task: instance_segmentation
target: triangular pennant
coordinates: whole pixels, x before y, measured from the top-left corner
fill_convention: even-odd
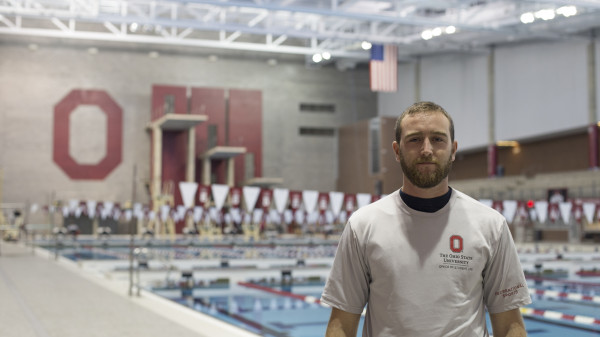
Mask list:
[[[211,185],[213,200],[214,200],[216,209],[220,211],[224,205],[226,199],[229,191],[229,185],[214,184],[212,185]]]
[[[262,219],[264,212],[262,208],[258,208],[254,210],[252,214],[253,214],[252,222],[256,224],[256,223],[260,223],[262,220]]]
[[[319,193],[318,198],[318,208],[319,212],[323,213],[329,209],[329,194],[327,193]]]
[[[261,191],[260,187],[252,186],[247,186],[243,187],[243,193],[244,201],[246,208],[247,212],[250,213],[254,210],[255,206]]]
[[[230,190],[229,197],[230,195],[230,201],[231,209],[236,209],[240,208],[242,197],[242,189],[238,187],[232,187]]]
[[[70,211],[74,212],[79,205],[79,201],[78,200],[71,199],[68,203]]]
[[[369,204],[370,204],[372,199],[372,195],[370,194],[362,193],[358,193],[356,196],[358,207],[359,208],[360,208]]]
[[[285,211],[287,204],[289,196],[289,189],[285,189],[275,188],[273,191],[273,195],[275,203],[275,206],[278,212],[281,214]]]
[[[503,204],[503,215],[506,219],[508,223],[512,223],[516,214],[517,206],[518,205],[517,201],[513,200],[505,200]]]
[[[193,209],[193,218],[196,223],[200,222],[202,218],[204,208],[203,210],[203,208],[199,206],[195,206]]]
[[[169,216],[170,210],[171,209],[169,205],[162,205],[160,209],[160,218],[163,222],[166,221]]]
[[[535,202],[535,207],[534,205],[539,220],[541,224],[545,223],[548,215],[548,202],[543,200],[541,200]]]
[[[594,203],[589,203],[585,202],[587,203],[583,203],[583,212],[588,223],[593,223],[594,219],[594,212],[596,208],[596,204]]]
[[[339,214],[340,214],[344,199],[344,193],[342,192],[329,192],[331,210],[333,214],[334,218],[338,218]]]
[[[74,211],[74,214],[76,218],[80,218],[81,214],[82,214],[83,208],[81,207],[76,207]]]
[[[319,193],[318,191],[310,190],[306,190],[302,192],[302,198],[304,205],[305,211],[308,213],[312,213],[315,209],[317,205],[317,201]]]
[[[572,202],[561,202],[560,204],[559,202],[559,207],[561,216],[565,224],[569,224],[571,215],[572,207]]]
[[[267,213],[271,206],[272,202],[272,190],[268,189],[262,189],[261,191],[260,202],[261,206]]]
[[[186,208],[192,208],[194,205],[194,201],[196,193],[198,188],[198,184],[194,182],[179,182],[179,188],[183,203],[183,204]]]
[[[132,218],[133,213],[131,209],[130,211],[129,209],[124,212],[124,217],[127,222],[129,222]]]

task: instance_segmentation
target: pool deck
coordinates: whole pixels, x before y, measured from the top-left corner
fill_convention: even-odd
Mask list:
[[[109,280],[103,275],[91,273],[83,269],[76,263],[61,257],[57,259],[46,251],[29,247],[16,243],[0,242],[0,336],[5,337],[101,337],[154,337],[175,336],[180,337],[257,336],[142,290],[140,297],[128,295],[129,285]]]

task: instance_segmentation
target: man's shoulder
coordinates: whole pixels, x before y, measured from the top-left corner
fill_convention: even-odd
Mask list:
[[[396,191],[383,197],[376,201],[364,206],[359,208],[351,215],[349,219],[350,223],[360,223],[369,222],[379,217],[396,211],[397,207],[397,199],[399,199],[399,195],[398,191]]]
[[[456,193],[456,201],[459,207],[463,208],[466,211],[472,216],[478,216],[492,220],[494,220],[501,223],[505,221],[504,216],[496,210],[486,205],[462,192],[454,189],[454,193]]]

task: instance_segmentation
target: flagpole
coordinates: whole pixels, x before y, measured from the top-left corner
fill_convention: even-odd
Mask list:
[[[130,250],[129,255],[129,296],[133,296],[133,279],[134,257],[134,232],[133,227],[134,218],[133,213],[131,219],[129,220],[130,242],[129,246]],[[133,211],[133,207],[135,203],[136,197],[136,187],[137,171],[137,167],[134,163],[133,170],[132,195],[131,206],[131,211]],[[139,283],[138,285],[138,296],[139,294]]]

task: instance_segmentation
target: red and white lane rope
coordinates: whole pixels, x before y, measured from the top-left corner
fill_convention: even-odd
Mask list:
[[[569,321],[577,323],[589,325],[600,326],[600,320],[596,318],[592,317],[585,316],[579,315],[570,315],[554,311],[544,310],[529,308],[519,308],[523,316],[540,316],[549,319],[558,320]]]
[[[600,296],[595,296],[585,295],[578,293],[572,293],[562,292],[551,290],[545,290],[541,289],[529,288],[529,293],[532,295],[540,295],[545,297],[552,298],[565,299],[575,301],[582,301],[589,302],[600,303]]]
[[[319,299],[313,296],[296,294],[289,292],[273,289],[269,287],[258,285],[253,283],[245,282],[238,282],[238,285],[259,290],[281,296],[288,297],[300,300],[310,304],[315,303],[325,307],[330,307],[324,303],[321,303]]]

